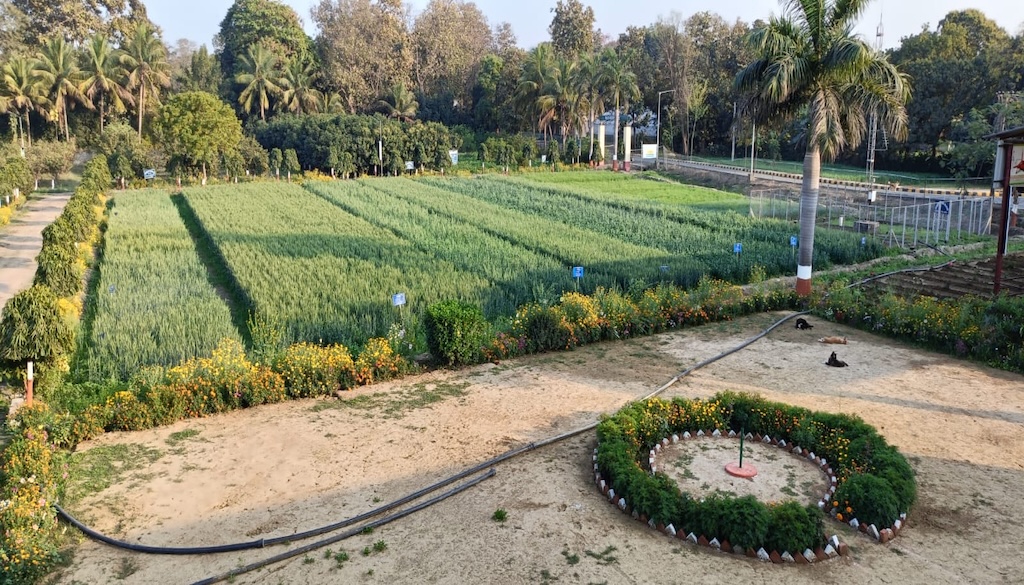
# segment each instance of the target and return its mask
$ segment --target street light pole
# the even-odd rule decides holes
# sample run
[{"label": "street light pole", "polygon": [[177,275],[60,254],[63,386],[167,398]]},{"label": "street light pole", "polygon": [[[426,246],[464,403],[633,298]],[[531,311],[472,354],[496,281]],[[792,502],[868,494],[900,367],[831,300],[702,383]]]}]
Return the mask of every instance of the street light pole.
[{"label": "street light pole", "polygon": [[673,89],[660,91],[658,93],[658,108],[657,117],[656,140],[656,148],[657,152],[656,163],[656,170],[659,166],[659,161],[661,156],[660,141],[661,104],[661,95],[665,93],[670,93],[676,91]]}]

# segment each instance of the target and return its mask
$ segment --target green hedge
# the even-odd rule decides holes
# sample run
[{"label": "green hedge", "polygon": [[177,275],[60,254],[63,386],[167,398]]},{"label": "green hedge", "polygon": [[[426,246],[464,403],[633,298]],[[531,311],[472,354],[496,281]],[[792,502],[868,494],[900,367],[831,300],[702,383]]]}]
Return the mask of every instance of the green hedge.
[{"label": "green hedge", "polygon": [[424,319],[427,344],[432,355],[449,366],[456,366],[480,362],[481,350],[489,329],[489,325],[480,307],[464,301],[451,300],[437,303],[427,308]]},{"label": "green hedge", "polygon": [[903,456],[871,427],[856,416],[818,412],[770,401],[755,395],[724,392],[705,400],[674,399],[670,401],[655,399],[630,404],[598,424],[597,468],[612,489],[641,514],[662,525],[672,524],[678,531],[728,540],[745,548],[760,548],[795,554],[824,545],[823,513],[815,506],[801,506],[794,502],[766,505],[748,497],[737,498],[714,496],[698,501],[681,492],[674,482],[661,472],[652,475],[638,462],[646,460],[652,447],[667,435],[713,429],[743,431],[769,436],[806,448],[828,461],[839,483],[829,511],[842,521],[855,517],[864,523],[888,528],[913,504],[917,494],[913,471]]}]

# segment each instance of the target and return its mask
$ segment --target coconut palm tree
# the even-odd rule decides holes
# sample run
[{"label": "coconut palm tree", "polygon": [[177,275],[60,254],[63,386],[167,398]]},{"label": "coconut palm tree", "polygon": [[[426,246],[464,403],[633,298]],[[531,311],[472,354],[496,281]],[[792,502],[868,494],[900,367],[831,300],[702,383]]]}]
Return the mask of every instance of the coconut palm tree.
[{"label": "coconut palm tree", "polygon": [[124,112],[126,103],[133,103],[131,92],[122,85],[121,80],[125,76],[120,64],[120,52],[113,48],[105,36],[95,34],[87,43],[84,50],[82,66],[82,78],[77,88],[99,112],[100,132],[102,134],[108,109],[113,112]]},{"label": "coconut palm tree", "polygon": [[254,105],[258,104],[261,120],[266,120],[266,111],[270,106],[270,98],[281,93],[281,82],[276,70],[280,60],[278,56],[270,51],[261,44],[257,43],[250,46],[246,53],[242,54],[239,58],[240,73],[235,77],[236,83],[245,86],[239,97],[239,103],[247,113],[252,113]]},{"label": "coconut palm tree", "polygon": [[322,100],[321,92],[312,86],[314,74],[313,65],[304,62],[297,56],[289,61],[285,66],[281,80],[282,93],[280,103],[283,108],[287,111],[300,114],[305,113],[315,113],[319,111]]},{"label": "coconut palm tree", "polygon": [[736,76],[736,88],[749,94],[749,109],[756,117],[769,118],[791,117],[805,110],[803,139],[805,146],[800,212],[799,252],[796,288],[799,295],[811,293],[813,245],[822,156],[833,159],[843,148],[856,146],[865,136],[867,114],[874,111],[890,133],[898,137],[906,136],[907,118],[905,105],[910,95],[908,80],[885,57],[851,32],[870,0],[783,0],[784,13],[751,32],[750,41],[757,57]]},{"label": "coconut palm tree", "polygon": [[3,66],[0,81],[0,93],[6,102],[8,111],[12,110],[18,113],[19,125],[23,114],[25,127],[22,133],[22,149],[25,149],[25,137],[27,137],[27,145],[31,146],[30,120],[29,115],[31,111],[44,107],[47,103],[43,86],[43,81],[38,72],[37,63],[34,59],[22,56],[13,56]]},{"label": "coconut palm tree", "polygon": [[[628,67],[625,58],[613,49],[606,49],[602,56],[603,65],[603,80],[604,92],[608,99],[615,101],[614,141],[613,160],[617,160],[619,137],[619,127],[621,106],[625,105],[628,110],[629,101],[640,98],[636,75]],[[626,153],[627,158],[630,153]]]},{"label": "coconut palm tree", "polygon": [[408,122],[415,118],[418,107],[418,103],[415,98],[414,94],[406,87],[404,83],[400,82],[392,86],[389,94],[383,99],[378,101],[378,107],[389,117],[396,118],[402,121]]},{"label": "coconut palm tree", "polygon": [[577,65],[575,60],[565,59],[558,57],[550,74],[537,99],[537,111],[541,113],[542,125],[547,126],[553,123],[557,123],[559,128],[563,147],[568,134],[580,126],[580,112],[581,92],[575,82],[577,78]]},{"label": "coconut palm tree", "polygon": [[147,23],[142,23],[136,29],[120,57],[121,64],[127,74],[126,88],[137,92],[136,104],[139,136],[141,139],[143,119],[146,108],[146,100],[148,94],[154,103],[159,103],[160,88],[169,87],[171,83],[169,63],[165,46],[153,28]]},{"label": "coconut palm tree", "polygon": [[576,72],[576,78],[573,83],[578,87],[585,106],[589,109],[590,139],[590,153],[589,157],[592,161],[594,155],[594,148],[597,113],[604,110],[604,100],[602,79],[603,75],[602,63],[597,53],[586,53],[580,56],[579,62]]},{"label": "coconut palm tree", "polygon": [[542,43],[532,50],[524,64],[514,96],[516,107],[526,115],[537,120],[537,131],[542,132],[547,140],[550,118],[550,112],[542,110],[539,99],[555,73],[555,61],[553,52],[549,43]]},{"label": "coconut palm tree", "polygon": [[73,47],[60,35],[47,41],[39,55],[38,72],[47,91],[49,100],[52,105],[53,115],[60,129],[64,132],[65,140],[70,140],[67,112],[70,99],[91,107],[86,97],[80,90],[78,84],[81,80],[81,73],[76,62],[76,57]]}]

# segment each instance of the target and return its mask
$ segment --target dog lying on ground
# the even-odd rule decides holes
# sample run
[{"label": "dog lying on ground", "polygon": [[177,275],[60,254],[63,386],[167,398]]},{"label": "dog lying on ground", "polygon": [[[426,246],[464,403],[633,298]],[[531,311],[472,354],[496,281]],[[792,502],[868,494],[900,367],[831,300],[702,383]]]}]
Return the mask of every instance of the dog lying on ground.
[{"label": "dog lying on ground", "polygon": [[808,330],[813,328],[813,325],[809,324],[806,319],[802,318],[797,318],[795,324],[795,328],[801,330]]},{"label": "dog lying on ground", "polygon": [[829,366],[836,367],[847,367],[848,365],[847,363],[838,359],[835,352],[832,352],[829,358],[825,363]]},{"label": "dog lying on ground", "polygon": [[828,336],[817,339],[820,343],[831,344],[847,344],[847,338],[838,336]]}]

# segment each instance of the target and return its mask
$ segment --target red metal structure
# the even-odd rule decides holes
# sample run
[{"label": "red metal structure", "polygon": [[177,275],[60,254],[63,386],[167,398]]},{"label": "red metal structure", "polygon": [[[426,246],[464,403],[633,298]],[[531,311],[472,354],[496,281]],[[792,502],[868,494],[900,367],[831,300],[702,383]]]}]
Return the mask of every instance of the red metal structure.
[{"label": "red metal structure", "polygon": [[1008,235],[1010,224],[1011,190],[1014,185],[1024,184],[1024,126],[1022,126],[987,136],[984,138],[997,140],[996,162],[994,172],[993,187],[1000,190],[1002,197],[1001,214],[994,274],[993,294],[998,295],[1001,287],[1003,259],[1006,252]]}]

